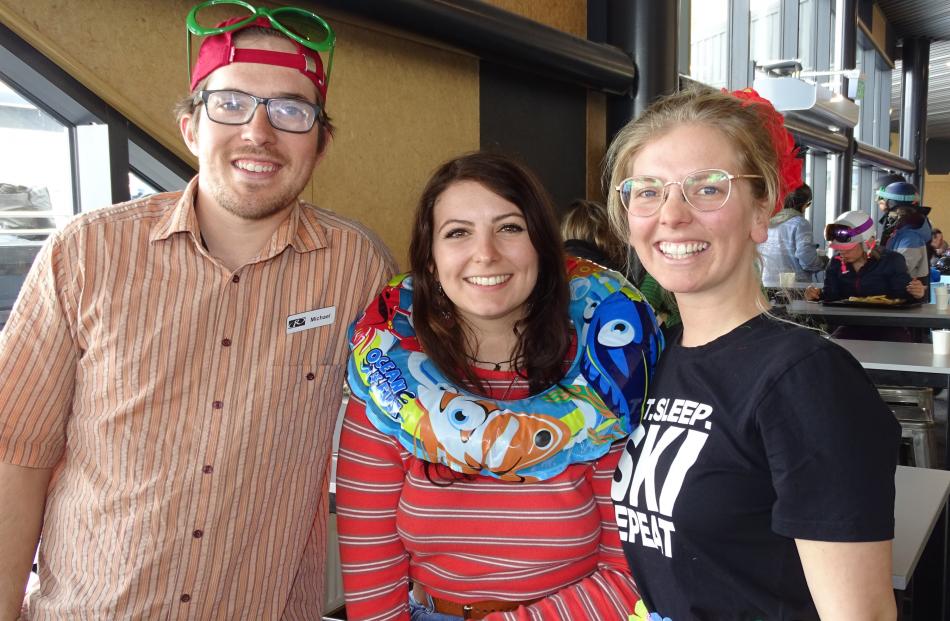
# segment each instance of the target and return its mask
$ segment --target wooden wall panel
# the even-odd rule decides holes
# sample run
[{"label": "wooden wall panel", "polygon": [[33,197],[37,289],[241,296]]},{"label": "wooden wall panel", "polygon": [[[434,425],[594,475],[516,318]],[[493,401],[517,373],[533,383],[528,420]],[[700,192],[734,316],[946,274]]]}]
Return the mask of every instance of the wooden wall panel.
[{"label": "wooden wall panel", "polygon": [[581,38],[587,38],[587,0],[487,0],[490,4]]},{"label": "wooden wall panel", "polygon": [[[340,37],[328,97],[328,110],[340,130],[304,195],[307,200],[359,219],[380,233],[399,260],[404,262],[409,232],[409,216],[428,174],[445,158],[478,147],[478,62],[474,58],[336,20],[330,20]],[[171,111],[174,102],[187,92],[184,20],[193,0],[85,0],[76,3],[63,0],[0,0],[0,20],[156,139],[188,161],[195,162],[181,142]]]},{"label": "wooden wall panel", "polygon": [[607,150],[606,135],[606,94],[599,92],[589,91],[587,101],[587,195],[587,199],[599,202],[606,202],[603,184],[603,160]]}]

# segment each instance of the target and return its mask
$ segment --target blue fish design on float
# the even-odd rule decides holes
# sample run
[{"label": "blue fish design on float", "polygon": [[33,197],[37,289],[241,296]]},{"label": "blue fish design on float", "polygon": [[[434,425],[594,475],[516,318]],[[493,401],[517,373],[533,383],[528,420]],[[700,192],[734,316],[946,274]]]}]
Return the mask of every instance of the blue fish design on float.
[{"label": "blue fish design on float", "polygon": [[611,294],[594,308],[585,334],[584,351],[581,360],[581,373],[608,406],[619,418],[637,421],[649,379],[650,371],[654,368],[662,346],[660,333],[655,329],[655,325],[647,307],[633,292],[624,288]]}]

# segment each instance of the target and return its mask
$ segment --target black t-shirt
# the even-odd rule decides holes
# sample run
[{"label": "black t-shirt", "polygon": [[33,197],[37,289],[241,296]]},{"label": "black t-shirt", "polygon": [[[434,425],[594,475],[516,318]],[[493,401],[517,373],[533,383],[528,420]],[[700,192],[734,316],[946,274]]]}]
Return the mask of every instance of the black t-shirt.
[{"label": "black t-shirt", "polygon": [[760,315],[705,346],[686,348],[673,342],[661,357],[640,426],[630,438],[614,476],[612,495],[625,554],[649,610],[673,621],[818,620],[794,539],[843,542],[880,541],[894,538],[894,478],[901,428],[856,360],[844,350],[815,332]]}]

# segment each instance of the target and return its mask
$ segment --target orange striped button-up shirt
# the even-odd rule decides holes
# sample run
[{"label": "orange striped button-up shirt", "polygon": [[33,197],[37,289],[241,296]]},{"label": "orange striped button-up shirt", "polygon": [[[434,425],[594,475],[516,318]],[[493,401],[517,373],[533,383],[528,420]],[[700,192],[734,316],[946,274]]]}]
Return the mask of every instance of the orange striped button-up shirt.
[{"label": "orange striped button-up shirt", "polygon": [[257,258],[232,273],[203,249],[193,206],[195,179],[182,194],[162,194],[83,215],[50,240],[39,255],[0,338],[0,461],[30,467],[55,468],[48,492],[39,558],[40,589],[29,596],[30,619],[319,619],[322,613],[328,476],[332,434],[340,400],[347,354],[345,330],[395,268],[386,248],[367,230],[330,212],[298,202]]}]

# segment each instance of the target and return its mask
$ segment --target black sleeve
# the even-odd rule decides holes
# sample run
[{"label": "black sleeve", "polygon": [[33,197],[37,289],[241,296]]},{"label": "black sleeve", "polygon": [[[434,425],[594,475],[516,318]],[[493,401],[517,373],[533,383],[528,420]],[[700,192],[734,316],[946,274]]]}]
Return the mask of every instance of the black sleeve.
[{"label": "black sleeve", "polygon": [[835,257],[829,263],[826,270],[822,295],[822,299],[828,301],[835,301],[844,297],[841,292],[840,282],[841,266],[841,258]]},{"label": "black sleeve", "polygon": [[887,279],[887,290],[886,294],[890,297],[896,299],[913,297],[905,290],[911,279],[904,256],[896,251],[887,256],[888,263],[886,267],[888,271],[886,275]]},{"label": "black sleeve", "polygon": [[816,350],[791,365],[760,404],[757,415],[777,497],[772,512],[772,529],[778,534],[793,538],[842,542],[892,540],[894,529],[894,478],[900,439],[900,426],[857,361],[843,349],[828,341],[822,341]]}]

